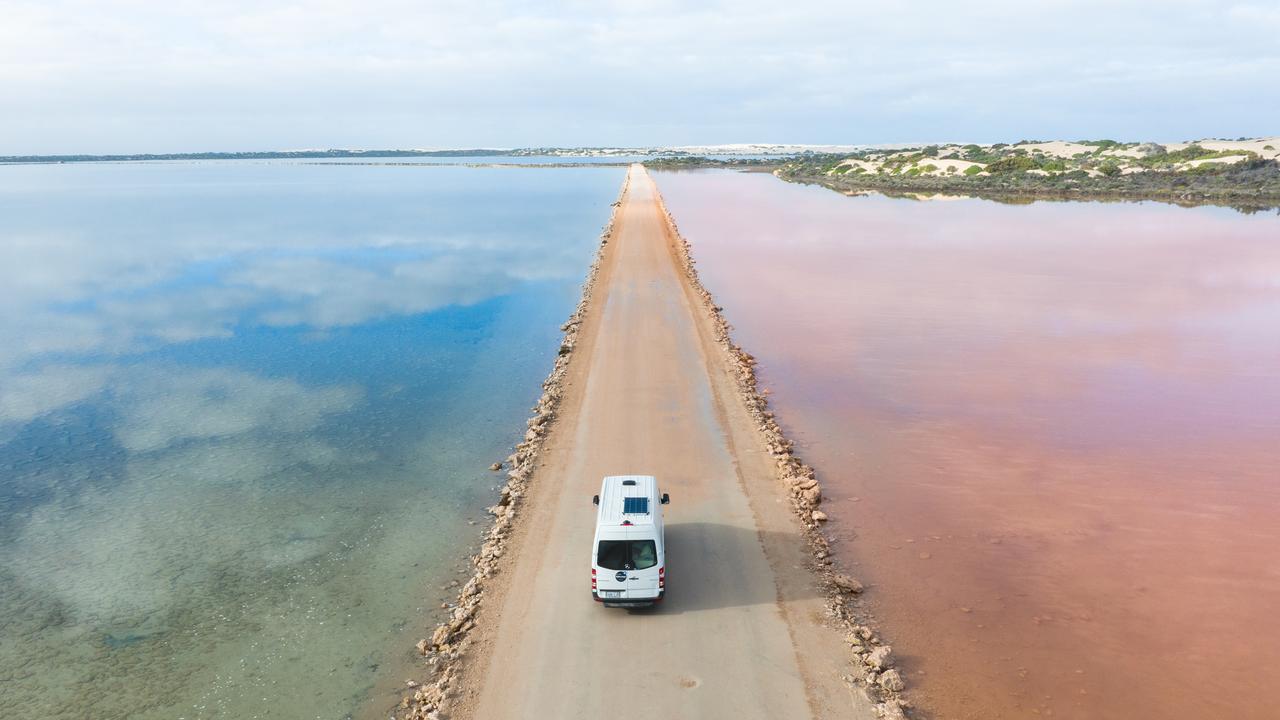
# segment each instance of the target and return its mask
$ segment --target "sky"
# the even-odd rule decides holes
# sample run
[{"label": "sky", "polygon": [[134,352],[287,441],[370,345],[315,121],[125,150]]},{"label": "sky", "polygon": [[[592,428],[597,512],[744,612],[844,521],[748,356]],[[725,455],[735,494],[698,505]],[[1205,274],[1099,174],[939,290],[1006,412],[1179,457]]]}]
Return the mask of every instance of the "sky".
[{"label": "sky", "polygon": [[1162,141],[1280,134],[1280,0],[1236,3],[1205,0],[988,2],[811,0],[493,2],[489,0],[224,0],[0,0],[0,154],[124,153],[329,148],[430,148],[562,146],[659,146],[734,143],[838,144],[1103,138]]}]

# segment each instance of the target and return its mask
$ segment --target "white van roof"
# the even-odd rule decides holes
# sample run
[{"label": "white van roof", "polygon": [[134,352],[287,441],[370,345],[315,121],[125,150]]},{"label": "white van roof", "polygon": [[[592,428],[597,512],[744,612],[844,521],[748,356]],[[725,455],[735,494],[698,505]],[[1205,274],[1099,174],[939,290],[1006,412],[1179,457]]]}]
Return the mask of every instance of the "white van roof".
[{"label": "white van roof", "polygon": [[655,513],[660,511],[655,476],[633,475],[604,477],[601,487],[599,513],[597,523],[601,526],[622,526],[625,522],[633,526],[654,525]]}]

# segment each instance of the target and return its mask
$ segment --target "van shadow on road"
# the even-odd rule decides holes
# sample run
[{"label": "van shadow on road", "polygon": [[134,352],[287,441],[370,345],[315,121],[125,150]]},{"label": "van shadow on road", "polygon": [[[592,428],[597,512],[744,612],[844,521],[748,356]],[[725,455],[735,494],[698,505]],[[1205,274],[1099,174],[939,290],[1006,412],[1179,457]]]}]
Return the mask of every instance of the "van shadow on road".
[{"label": "van shadow on road", "polygon": [[[665,530],[666,541],[667,593],[661,604],[642,613],[665,615],[776,603],[779,598],[768,563],[761,557],[763,553],[762,539],[769,545],[774,538],[768,536],[781,534],[716,523],[667,523]],[[802,597],[812,597],[819,594],[817,587],[810,587]],[[794,536],[787,535],[787,540],[800,541]]]}]

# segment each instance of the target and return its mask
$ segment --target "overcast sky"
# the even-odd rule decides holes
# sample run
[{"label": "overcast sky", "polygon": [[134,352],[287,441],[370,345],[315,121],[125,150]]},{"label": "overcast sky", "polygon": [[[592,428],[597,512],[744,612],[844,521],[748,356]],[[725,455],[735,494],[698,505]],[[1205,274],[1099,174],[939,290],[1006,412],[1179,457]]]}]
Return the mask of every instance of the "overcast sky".
[{"label": "overcast sky", "polygon": [[0,154],[148,152],[345,147],[357,148],[669,145],[749,142],[796,143],[869,143],[953,140],[1014,141],[1025,138],[1097,138],[1175,140],[1203,137],[1280,134],[1280,1],[1234,3],[1208,0],[955,2],[752,0],[697,2],[583,0],[558,3],[408,0],[336,0],[284,2],[273,0],[0,0]]}]

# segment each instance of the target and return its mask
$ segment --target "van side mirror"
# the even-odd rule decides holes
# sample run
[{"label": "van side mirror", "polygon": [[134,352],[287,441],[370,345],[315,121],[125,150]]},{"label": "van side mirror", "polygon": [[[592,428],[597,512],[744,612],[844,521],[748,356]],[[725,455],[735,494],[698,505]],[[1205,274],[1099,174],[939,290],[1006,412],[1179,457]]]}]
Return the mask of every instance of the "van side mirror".
[{"label": "van side mirror", "polygon": [[600,501],[600,499],[599,495],[594,495],[593,498],[593,504],[598,506]]},{"label": "van side mirror", "polygon": [[661,497],[661,504],[665,505],[670,503],[670,499],[668,493],[663,493]]}]

